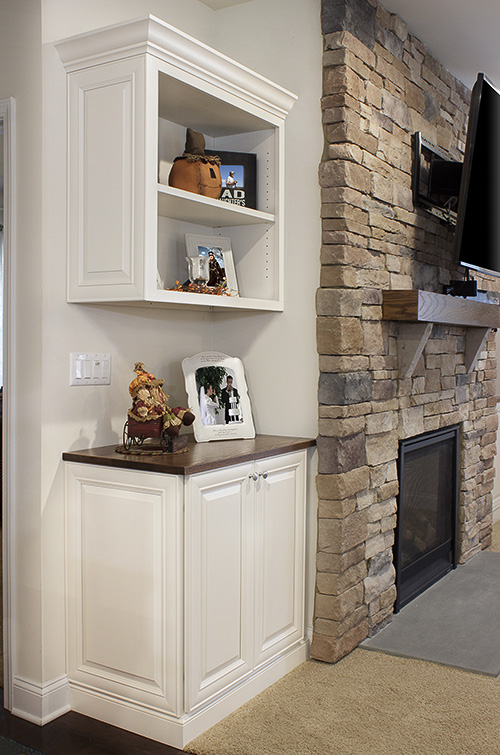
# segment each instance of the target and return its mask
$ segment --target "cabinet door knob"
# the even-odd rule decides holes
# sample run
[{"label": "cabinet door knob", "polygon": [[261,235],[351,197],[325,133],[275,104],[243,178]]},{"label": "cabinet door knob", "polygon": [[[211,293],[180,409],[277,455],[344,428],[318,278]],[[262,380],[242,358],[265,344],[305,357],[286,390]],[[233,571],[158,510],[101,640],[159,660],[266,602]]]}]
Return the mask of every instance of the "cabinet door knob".
[{"label": "cabinet door knob", "polygon": [[267,479],[268,475],[268,472],[266,471],[262,472],[264,473],[260,473],[260,475],[263,479]]},{"label": "cabinet door knob", "polygon": [[251,479],[255,481],[257,481],[259,476],[256,472],[251,473],[253,474],[249,474],[249,479]]}]

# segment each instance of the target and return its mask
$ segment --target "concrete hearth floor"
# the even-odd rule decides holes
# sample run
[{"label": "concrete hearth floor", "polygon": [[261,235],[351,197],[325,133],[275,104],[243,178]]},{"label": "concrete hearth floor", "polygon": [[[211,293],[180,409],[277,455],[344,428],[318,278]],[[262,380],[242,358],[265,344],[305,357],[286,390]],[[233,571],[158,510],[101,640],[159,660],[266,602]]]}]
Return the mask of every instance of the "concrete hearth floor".
[{"label": "concrete hearth floor", "polygon": [[[500,624],[500,553],[494,551],[497,540],[494,536],[493,548],[478,554],[465,564],[452,571],[401,610],[393,619],[391,623],[376,635],[362,643],[361,648],[381,651],[389,654],[434,662],[492,676],[500,675],[500,641],[498,628]],[[500,532],[499,522],[495,527],[495,536]]]}]

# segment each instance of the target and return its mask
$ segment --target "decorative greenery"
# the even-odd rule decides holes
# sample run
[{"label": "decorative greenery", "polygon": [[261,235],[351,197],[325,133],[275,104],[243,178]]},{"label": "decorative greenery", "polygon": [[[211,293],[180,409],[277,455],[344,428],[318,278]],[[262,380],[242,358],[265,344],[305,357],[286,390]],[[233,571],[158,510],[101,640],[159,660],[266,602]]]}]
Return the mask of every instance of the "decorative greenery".
[{"label": "decorative greenery", "polygon": [[225,367],[214,365],[204,367],[198,368],[195,375],[196,379],[197,392],[199,394],[201,387],[206,388],[207,385],[212,385],[220,402],[222,390],[221,385],[224,378],[228,373]]}]

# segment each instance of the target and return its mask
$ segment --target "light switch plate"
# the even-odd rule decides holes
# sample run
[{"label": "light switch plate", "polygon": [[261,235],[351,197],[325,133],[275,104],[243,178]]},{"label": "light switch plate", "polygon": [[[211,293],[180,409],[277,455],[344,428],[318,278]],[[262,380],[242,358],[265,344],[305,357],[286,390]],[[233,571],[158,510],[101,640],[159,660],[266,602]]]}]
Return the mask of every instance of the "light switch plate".
[{"label": "light switch plate", "polygon": [[70,386],[97,385],[110,385],[111,354],[103,353],[92,353],[70,352]]}]

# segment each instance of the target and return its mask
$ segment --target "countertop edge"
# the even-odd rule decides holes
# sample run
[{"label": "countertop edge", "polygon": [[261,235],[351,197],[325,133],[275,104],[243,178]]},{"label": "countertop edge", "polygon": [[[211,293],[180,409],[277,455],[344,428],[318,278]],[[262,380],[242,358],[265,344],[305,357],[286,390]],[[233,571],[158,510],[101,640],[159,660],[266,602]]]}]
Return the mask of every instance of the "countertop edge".
[{"label": "countertop edge", "polygon": [[158,473],[186,476],[274,456],[314,447],[317,441],[312,438],[281,436],[257,435],[253,440],[221,440],[204,443],[188,442],[188,453],[170,454],[152,456],[116,453],[117,445],[63,452],[62,460],[68,462]]}]

